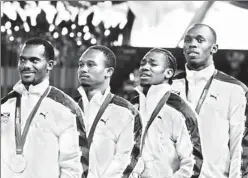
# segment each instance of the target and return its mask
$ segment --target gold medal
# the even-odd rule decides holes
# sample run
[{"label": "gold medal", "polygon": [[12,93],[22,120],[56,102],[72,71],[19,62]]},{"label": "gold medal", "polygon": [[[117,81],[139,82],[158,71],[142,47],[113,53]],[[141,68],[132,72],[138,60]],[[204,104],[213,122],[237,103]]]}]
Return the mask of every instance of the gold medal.
[{"label": "gold medal", "polygon": [[26,161],[23,155],[17,154],[18,155],[14,155],[11,159],[11,161],[10,166],[12,171],[16,173],[21,173],[25,170],[26,166]]}]

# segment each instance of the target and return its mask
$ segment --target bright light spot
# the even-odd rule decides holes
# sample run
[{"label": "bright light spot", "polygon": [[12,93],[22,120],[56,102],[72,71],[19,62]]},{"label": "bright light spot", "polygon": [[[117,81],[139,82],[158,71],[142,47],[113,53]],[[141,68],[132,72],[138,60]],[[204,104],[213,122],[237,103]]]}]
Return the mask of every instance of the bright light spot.
[{"label": "bright light spot", "polygon": [[130,73],[129,77],[130,81],[134,81],[135,78],[133,73]]},{"label": "bright light spot", "polygon": [[68,35],[72,38],[74,37],[74,33],[72,32]]},{"label": "bright light spot", "polygon": [[53,35],[53,36],[56,40],[59,36],[58,32],[55,32]]},{"label": "bright light spot", "polygon": [[91,35],[88,31],[84,36],[84,40],[89,40],[91,36]]},{"label": "bright light spot", "polygon": [[4,26],[1,26],[1,32],[5,32],[5,30],[6,30]]},{"label": "bright light spot", "polygon": [[85,33],[89,31],[89,27],[88,26],[84,26],[83,31],[84,33],[85,31]]},{"label": "bright light spot", "polygon": [[71,26],[72,29],[75,29],[76,27],[75,23],[74,25],[73,23]]},{"label": "bright light spot", "polygon": [[55,25],[53,24],[51,24],[49,28],[50,33],[51,32],[55,29]]},{"label": "bright light spot", "polygon": [[121,34],[119,34],[118,39],[118,45],[121,46],[123,42],[123,35]]},{"label": "bright light spot", "polygon": [[36,18],[31,18],[31,24],[32,26],[36,26],[37,25]]},{"label": "bright light spot", "polygon": [[96,44],[96,39],[94,38],[92,39],[91,40],[91,44]]},{"label": "bright light spot", "polygon": [[12,34],[12,30],[10,29],[8,29],[7,32],[7,34],[10,34],[8,35]]},{"label": "bright light spot", "polygon": [[21,38],[19,37],[17,37],[16,41],[20,43],[21,42]]},{"label": "bright light spot", "polygon": [[112,2],[110,1],[105,1],[104,3],[105,5],[110,7],[111,5],[112,7]]},{"label": "bright light spot", "polygon": [[14,37],[12,36],[10,36],[9,40],[12,41],[14,41]]},{"label": "bright light spot", "polygon": [[114,46],[118,46],[118,42],[116,41],[114,41],[113,44]]},{"label": "bright light spot", "polygon": [[12,28],[11,27],[11,22],[7,21],[5,24],[5,28],[8,29]]},{"label": "bright light spot", "polygon": [[82,43],[81,41],[77,41],[77,45],[79,46],[83,44]]},{"label": "bright light spot", "polygon": [[19,31],[20,27],[19,29],[19,26],[15,26],[14,29],[15,31]]},{"label": "bright light spot", "polygon": [[107,36],[110,34],[110,30],[106,29],[108,30],[105,30],[104,35]]},{"label": "bright light spot", "polygon": [[61,34],[64,35],[68,34],[68,29],[65,27],[63,27]]},{"label": "bright light spot", "polygon": [[77,34],[78,37],[81,37],[82,35],[81,31],[80,33],[79,31]]},{"label": "bright light spot", "polygon": [[23,27],[24,25],[24,30],[27,32],[31,31],[30,30],[30,28],[27,22],[24,22],[24,23]]},{"label": "bright light spot", "polygon": [[120,29],[123,29],[127,23],[127,19],[126,19],[122,21],[119,26]]}]

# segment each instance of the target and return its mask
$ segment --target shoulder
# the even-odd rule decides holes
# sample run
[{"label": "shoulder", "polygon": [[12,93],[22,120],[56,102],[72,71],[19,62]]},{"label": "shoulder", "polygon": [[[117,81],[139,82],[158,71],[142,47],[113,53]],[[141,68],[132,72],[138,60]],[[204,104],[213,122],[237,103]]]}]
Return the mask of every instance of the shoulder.
[{"label": "shoulder", "polygon": [[170,95],[170,96],[167,101],[167,105],[173,108],[177,111],[181,113],[186,120],[189,119],[196,123],[197,121],[197,116],[196,112],[192,109],[187,101],[186,101],[181,97],[177,94],[172,92]]},{"label": "shoulder", "polygon": [[172,90],[179,91],[186,90],[184,89],[185,87],[185,82],[186,76],[186,72],[182,72],[178,74],[174,77],[173,76],[171,87],[172,85]]},{"label": "shoulder", "polygon": [[178,80],[187,78],[186,77],[186,72],[184,71],[185,72],[181,72],[177,74],[177,75],[173,77],[173,80]]},{"label": "shoulder", "polygon": [[1,98],[1,105],[5,104],[6,102],[17,97],[18,93],[14,91],[12,91],[8,93],[5,97]]},{"label": "shoulder", "polygon": [[113,100],[112,98],[111,104],[115,105],[115,106],[120,108],[121,109],[127,110],[134,116],[135,116],[139,113],[138,112],[133,106],[130,102],[123,98],[119,96],[115,95],[114,94]]},{"label": "shoulder", "polygon": [[237,79],[223,72],[219,71],[217,71],[217,73],[214,78],[214,79],[227,85],[231,86],[235,89],[239,89],[238,88],[242,90],[243,90],[244,93],[247,93],[248,91],[248,89],[246,85]]},{"label": "shoulder", "polygon": [[47,97],[48,98],[52,100],[59,105],[61,105],[63,107],[68,109],[74,114],[78,117],[82,117],[82,112],[80,108],[76,102],[68,95],[66,94],[62,91],[55,87],[51,87],[51,89]]}]

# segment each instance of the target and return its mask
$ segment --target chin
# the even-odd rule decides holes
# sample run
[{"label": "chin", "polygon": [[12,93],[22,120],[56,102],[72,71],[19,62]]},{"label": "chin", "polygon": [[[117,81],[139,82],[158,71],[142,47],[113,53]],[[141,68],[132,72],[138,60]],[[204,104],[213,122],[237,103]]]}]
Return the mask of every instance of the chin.
[{"label": "chin", "polygon": [[28,80],[24,79],[23,81],[23,79],[21,80],[24,85],[29,85],[34,84],[34,81],[32,80]]},{"label": "chin", "polygon": [[152,85],[151,84],[147,82],[144,82],[139,84],[143,87],[145,87]]},{"label": "chin", "polygon": [[83,87],[90,87],[91,85],[87,83],[81,83],[80,85]]}]

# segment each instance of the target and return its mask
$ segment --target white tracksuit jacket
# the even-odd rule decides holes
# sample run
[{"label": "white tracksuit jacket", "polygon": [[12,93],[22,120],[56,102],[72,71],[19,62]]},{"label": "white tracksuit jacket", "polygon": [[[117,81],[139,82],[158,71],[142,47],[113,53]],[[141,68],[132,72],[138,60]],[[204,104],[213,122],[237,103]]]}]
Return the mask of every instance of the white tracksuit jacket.
[{"label": "white tracksuit jacket", "polygon": [[[27,165],[25,171],[21,173],[13,173],[10,168],[10,160],[12,155],[16,153],[15,134],[15,112],[16,98],[12,93],[2,100],[1,107],[1,177],[4,178],[81,178],[82,172],[82,166],[80,162],[80,158],[81,154],[79,146],[79,135],[77,131],[76,120],[76,115],[71,112],[71,109],[62,102],[69,103],[75,106],[78,104],[61,91],[54,87],[53,86],[47,96],[43,100],[31,124],[24,147],[23,154],[27,162]],[[24,127],[27,117],[39,98],[44,92],[49,85],[49,80],[44,80],[43,82],[35,86],[30,86],[29,91],[26,90],[23,84],[19,82],[14,86],[13,90],[21,94],[22,95],[21,106],[22,132]],[[5,116],[9,114],[9,118],[8,122],[4,122],[4,114]]]},{"label": "white tracksuit jacket", "polygon": [[[165,104],[160,111],[148,130],[141,158],[138,162],[133,175],[136,173],[140,174],[142,178],[190,178],[193,173],[194,159],[192,152],[193,147],[190,138],[190,136],[186,127],[185,120],[184,116],[179,112],[173,108]],[[143,127],[144,129],[152,113],[160,100],[166,92],[170,90],[170,85],[166,84],[161,84],[159,85],[152,85],[149,89],[146,97],[138,88],[136,89],[139,94],[139,109],[142,119]]]},{"label": "white tracksuit jacket", "polygon": [[[244,128],[245,114],[245,106],[246,102],[245,98],[245,94],[240,82],[232,77],[217,70],[217,73],[213,80],[205,100],[200,110],[198,124],[201,142],[202,146],[203,162],[201,173],[199,178],[240,178],[241,172],[241,155],[242,149],[241,144]],[[177,79],[173,81],[172,89],[180,92],[180,96],[186,99],[185,81],[185,76],[189,85],[188,100],[194,109],[200,97],[202,91],[207,82],[214,72],[215,68],[213,64],[203,70],[199,71],[191,71],[186,68],[186,76],[183,75]]]},{"label": "white tracksuit jacket", "polygon": [[[130,158],[132,157],[132,151],[135,145],[138,144],[136,141],[140,142],[141,133],[141,125],[139,125],[138,130],[135,131],[134,126],[134,122],[136,121],[135,116],[131,109],[132,105],[122,98],[115,96],[114,97],[104,112],[96,127],[94,134],[92,143],[90,148],[89,157],[89,167],[88,178],[121,178],[128,165],[132,162]],[[89,101],[83,88],[79,86],[78,90],[82,98],[83,104],[83,108],[85,115],[85,119],[87,135],[89,134],[92,125],[97,113],[106,97],[110,92],[110,88],[106,89],[103,95],[99,92],[94,95],[90,101]],[[140,134],[133,134],[138,131]],[[140,145],[137,145],[138,150]],[[131,172],[129,170],[129,175]],[[140,135],[137,137],[135,136]]]}]

